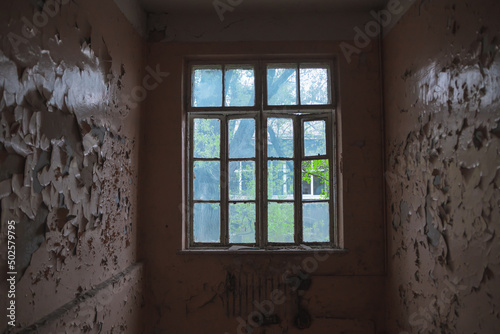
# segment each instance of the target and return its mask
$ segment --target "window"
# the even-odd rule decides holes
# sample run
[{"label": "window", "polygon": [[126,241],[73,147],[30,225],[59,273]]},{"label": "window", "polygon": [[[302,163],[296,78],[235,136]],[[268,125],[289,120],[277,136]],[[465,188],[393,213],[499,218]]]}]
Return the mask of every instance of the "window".
[{"label": "window", "polygon": [[227,248],[234,245],[241,245],[264,249],[291,247],[305,244],[311,247],[336,247],[338,238],[336,231],[335,132],[335,113],[333,100],[332,73],[333,66],[330,60],[268,62],[261,60],[226,63],[191,62],[188,66],[187,130],[188,144],[187,241],[190,248]]}]

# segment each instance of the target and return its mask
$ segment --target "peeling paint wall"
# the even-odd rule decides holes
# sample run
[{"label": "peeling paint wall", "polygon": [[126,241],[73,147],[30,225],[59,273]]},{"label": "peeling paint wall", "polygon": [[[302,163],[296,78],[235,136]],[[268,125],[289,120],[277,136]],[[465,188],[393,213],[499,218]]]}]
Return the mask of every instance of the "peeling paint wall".
[{"label": "peeling paint wall", "polygon": [[500,327],[500,190],[500,57],[498,53],[500,45],[499,2],[495,1],[416,1],[409,11],[384,39],[384,64],[386,115],[386,159],[388,251],[388,328],[391,333],[496,333]]},{"label": "peeling paint wall", "polygon": [[[47,333],[64,329],[73,332],[136,332],[142,298],[142,267],[136,263],[138,154],[139,136],[139,105],[123,97],[129,96],[133,88],[142,84],[143,66],[143,43],[112,0],[97,1],[3,1],[0,16],[1,47],[0,52],[0,128],[1,276],[0,290],[6,291],[6,249],[7,221],[16,221],[16,327],[14,331]],[[5,330],[7,317],[1,316],[0,331]],[[7,300],[2,297],[3,310]]]},{"label": "peeling paint wall", "polygon": [[[384,308],[384,249],[382,177],[382,148],[379,59],[376,41],[363,53],[354,56],[351,65],[343,58],[338,42],[294,42],[246,43],[149,43],[148,63],[154,69],[156,65],[170,74],[163,84],[148,97],[143,126],[141,185],[141,218],[149,226],[141,232],[141,257],[145,259],[146,307],[144,322],[146,333],[195,333],[204,334],[245,333],[245,326],[250,325],[254,333],[382,333],[385,325]],[[182,248],[183,218],[183,163],[184,151],[183,126],[184,122],[183,99],[186,94],[182,89],[185,56],[202,55],[220,55],[222,51],[225,55],[304,54],[312,52],[338,56],[338,91],[341,98],[343,155],[344,241],[349,252],[329,255],[299,254],[178,254]],[[254,327],[251,321],[262,306],[268,309],[264,327]],[[309,280],[300,272],[309,273]]]}]

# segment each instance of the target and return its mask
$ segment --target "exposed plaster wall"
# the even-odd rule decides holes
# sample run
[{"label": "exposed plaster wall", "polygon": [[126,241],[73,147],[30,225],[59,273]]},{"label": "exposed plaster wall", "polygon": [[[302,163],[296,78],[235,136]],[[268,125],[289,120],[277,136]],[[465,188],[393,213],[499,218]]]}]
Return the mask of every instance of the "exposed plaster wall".
[{"label": "exposed plaster wall", "polygon": [[[0,17],[1,48],[0,53],[0,123],[1,277],[0,290],[6,291],[6,230],[9,219],[16,221],[16,331],[35,324],[31,329],[43,333],[64,329],[71,332],[135,332],[140,309],[142,284],[142,266],[136,265],[138,144],[139,134],[139,106],[133,101],[123,102],[134,87],[142,84],[143,60],[142,41],[111,0],[85,1],[2,1]],[[0,331],[5,330],[7,317],[1,316]],[[2,292],[1,307],[5,310],[7,301]]]},{"label": "exposed plaster wall", "polygon": [[[265,320],[276,323],[253,329],[255,333],[378,333],[384,330],[384,245],[382,192],[380,78],[377,43],[372,43],[366,52],[354,57],[350,65],[343,56],[337,42],[275,42],[269,43],[158,43],[149,45],[148,63],[152,68],[159,67],[170,74],[158,89],[151,92],[143,124],[144,135],[141,147],[142,220],[150,227],[143,230],[141,256],[146,259],[146,315],[144,322],[147,333],[194,333],[205,334],[244,333],[241,323],[248,323],[249,315],[258,310],[258,304],[272,299],[272,291],[278,289],[282,294],[271,313],[279,317]],[[182,247],[183,216],[184,110],[183,72],[185,57],[196,55],[219,55],[223,53],[229,55],[299,54],[316,53],[338,57],[338,89],[343,127],[343,188],[344,240],[348,253],[316,256],[312,253],[291,255],[219,254],[177,254]],[[286,280],[287,276],[297,276],[299,268],[310,273],[310,280],[294,290],[296,279]],[[295,322],[298,314],[303,316],[300,326]],[[307,314],[312,316],[312,324],[306,324]]]},{"label": "exposed plaster wall", "polygon": [[500,327],[500,106],[500,23],[498,19],[500,5],[499,1],[417,1],[405,16],[384,39],[384,62],[386,110],[387,162],[386,178],[388,197],[388,328],[391,333],[496,333]]}]

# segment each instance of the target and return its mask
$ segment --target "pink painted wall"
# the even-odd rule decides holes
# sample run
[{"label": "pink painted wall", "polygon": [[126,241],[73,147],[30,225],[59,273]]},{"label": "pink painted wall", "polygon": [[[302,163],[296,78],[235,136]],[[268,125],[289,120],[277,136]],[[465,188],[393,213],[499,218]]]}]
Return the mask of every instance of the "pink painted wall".
[{"label": "pink painted wall", "polygon": [[[7,222],[16,221],[16,325],[14,332],[33,325],[29,330],[41,333],[60,332],[136,332],[139,322],[142,285],[142,266],[137,264],[137,198],[140,105],[124,100],[142,81],[144,66],[142,41],[111,0],[93,1],[44,1],[40,8],[27,1],[2,1],[0,16],[1,47],[0,52],[0,133],[1,265],[0,284],[2,310],[6,309],[6,259]],[[6,328],[8,319],[1,313],[0,332]]]},{"label": "pink painted wall", "polygon": [[[338,42],[283,42],[263,43],[244,43],[149,43],[148,61],[150,66],[170,73],[159,88],[151,93],[147,101],[148,112],[144,113],[141,153],[141,219],[147,227],[142,230],[141,257],[145,259],[146,279],[146,315],[144,322],[147,333],[237,333],[241,323],[247,322],[249,314],[257,310],[256,304],[270,299],[273,289],[280,289],[287,300],[273,309],[280,319],[277,324],[254,328],[254,333],[337,333],[353,331],[361,333],[378,333],[384,330],[384,246],[382,176],[382,150],[379,56],[376,41],[349,64],[342,55]],[[184,114],[183,105],[186,93],[183,89],[184,63],[186,56],[201,55],[231,55],[302,54],[324,54],[338,59],[338,87],[343,127],[342,133],[343,179],[344,217],[344,237],[347,253],[331,255],[320,261],[311,254],[181,254],[183,221],[183,139]],[[311,270],[311,288],[306,291],[292,291],[284,282],[283,275],[295,267]],[[300,306],[312,315],[312,325],[300,331],[293,323]]]},{"label": "pink painted wall", "polygon": [[500,327],[500,286],[497,281],[500,274],[500,157],[500,57],[498,53],[500,45],[500,3],[496,1],[417,1],[384,40],[384,61],[386,137],[386,168],[385,177],[387,186],[388,270],[387,291],[388,329],[390,333],[497,333]]}]

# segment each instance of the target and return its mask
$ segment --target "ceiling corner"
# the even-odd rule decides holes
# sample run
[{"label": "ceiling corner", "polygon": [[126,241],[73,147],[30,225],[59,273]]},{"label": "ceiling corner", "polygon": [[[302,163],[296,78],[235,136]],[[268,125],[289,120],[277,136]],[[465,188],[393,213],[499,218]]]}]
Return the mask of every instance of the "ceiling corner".
[{"label": "ceiling corner", "polygon": [[147,15],[138,0],[114,0],[117,6],[141,37],[145,39],[147,38]]}]

